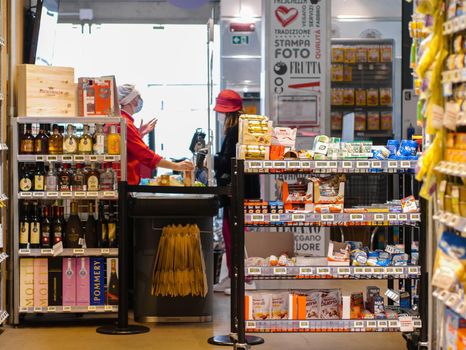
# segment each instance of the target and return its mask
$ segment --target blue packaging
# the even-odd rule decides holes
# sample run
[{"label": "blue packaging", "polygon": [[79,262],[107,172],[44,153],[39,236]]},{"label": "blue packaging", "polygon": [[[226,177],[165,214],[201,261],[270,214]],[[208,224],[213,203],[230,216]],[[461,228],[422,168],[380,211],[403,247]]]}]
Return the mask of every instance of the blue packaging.
[{"label": "blue packaging", "polygon": [[393,156],[395,156],[397,152],[400,145],[400,142],[397,140],[388,140],[387,144],[387,148],[390,152],[390,157]]},{"label": "blue packaging", "polygon": [[396,155],[400,157],[404,157],[417,156],[418,144],[416,141],[408,140],[403,140],[396,154]]}]

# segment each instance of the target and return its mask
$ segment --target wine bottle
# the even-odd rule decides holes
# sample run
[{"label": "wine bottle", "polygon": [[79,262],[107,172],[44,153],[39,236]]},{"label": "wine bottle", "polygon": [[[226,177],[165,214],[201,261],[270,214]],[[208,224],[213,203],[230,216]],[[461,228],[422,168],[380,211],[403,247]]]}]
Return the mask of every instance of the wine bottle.
[{"label": "wine bottle", "polygon": [[85,191],[86,187],[85,176],[82,170],[83,166],[83,164],[76,164],[76,169],[73,173],[71,185],[71,189],[74,191]]},{"label": "wine bottle", "polygon": [[96,169],[96,165],[95,163],[91,163],[91,168],[87,171],[86,175],[86,179],[87,191],[98,191],[99,189],[99,180],[100,174],[98,170]]},{"label": "wine bottle", "polygon": [[25,131],[20,140],[20,154],[34,154],[34,137],[32,134],[32,128],[31,124],[26,124],[25,127]]},{"label": "wine bottle", "polygon": [[63,152],[63,137],[60,131],[60,127],[56,124],[54,124],[53,127],[53,134],[50,136],[48,144],[48,153],[51,155],[55,155],[62,154]]},{"label": "wine bottle", "polygon": [[109,258],[110,262],[111,268],[110,276],[108,284],[107,295],[107,304],[110,305],[118,305],[118,300],[119,296],[118,289],[118,283],[119,285],[118,278],[116,265],[117,259],[115,258]]},{"label": "wine bottle", "polygon": [[68,124],[67,129],[67,134],[63,140],[63,152],[66,154],[76,154],[78,151],[78,140],[76,136],[74,134],[74,127],[72,124]]},{"label": "wine bottle", "polygon": [[97,124],[96,126],[97,128],[95,133],[93,137],[93,148],[94,154],[98,155],[102,155],[105,154],[106,148],[106,136],[104,130],[104,124]]},{"label": "wine bottle", "polygon": [[85,237],[86,247],[89,248],[97,248],[98,244],[97,233],[97,224],[94,215],[94,203],[89,201],[88,218],[85,225]]},{"label": "wine bottle", "polygon": [[104,168],[105,166],[105,171],[103,171],[100,175],[100,190],[105,191],[110,191],[114,190],[114,181],[115,175],[112,169],[112,163],[105,163]]},{"label": "wine bottle", "polygon": [[111,248],[115,248],[118,246],[117,237],[117,225],[114,213],[114,208],[112,202],[111,202],[109,206],[109,211],[107,227],[108,227],[108,233],[109,247]]},{"label": "wine bottle", "polygon": [[89,133],[89,125],[85,124],[84,123],[83,129],[83,133],[80,138],[78,148],[79,154],[92,154],[93,150],[93,140],[90,134]]},{"label": "wine bottle", "polygon": [[28,249],[30,240],[29,241],[30,228],[29,230],[30,225],[29,214],[29,206],[28,202],[24,202],[22,207],[22,211],[20,219],[19,228],[20,232],[19,233],[19,245],[20,249]]},{"label": "wine bottle", "polygon": [[81,248],[80,240],[83,236],[82,230],[81,221],[78,215],[78,207],[77,202],[71,202],[71,213],[66,224],[65,243],[66,248]]},{"label": "wine bottle", "polygon": [[38,204],[37,202],[33,202],[33,206],[32,213],[29,226],[30,228],[30,248],[32,249],[36,249],[40,248],[41,227],[41,223],[39,218],[38,209]]},{"label": "wine bottle", "polygon": [[53,239],[53,243],[54,245],[58,243],[63,241],[64,231],[64,226],[60,216],[60,207],[58,206],[54,206],[54,216],[52,226]]},{"label": "wine bottle", "polygon": [[48,172],[46,176],[46,185],[45,190],[48,191],[57,191],[58,187],[58,180],[56,172],[54,167],[54,163],[49,163],[49,168]]},{"label": "wine bottle", "polygon": [[108,228],[107,221],[105,217],[104,205],[102,201],[99,204],[99,213],[97,229],[98,237],[99,248],[107,248],[109,247],[108,234]]},{"label": "wine bottle", "polygon": [[36,172],[35,170],[34,177],[34,191],[44,191],[45,187],[45,174],[44,163],[37,163]]},{"label": "wine bottle", "polygon": [[47,154],[48,150],[48,140],[49,138],[46,133],[45,126],[44,124],[40,124],[40,127],[39,132],[36,136],[34,142],[34,153],[37,154]]},{"label": "wine bottle", "polygon": [[63,163],[63,168],[59,175],[59,190],[62,191],[71,191],[71,187],[72,173],[69,169],[70,165],[66,163],[64,165]]},{"label": "wine bottle", "polygon": [[33,182],[34,178],[31,172],[26,166],[23,162],[20,173],[19,187],[20,191],[24,192],[28,192],[32,190],[33,188]]},{"label": "wine bottle", "polygon": [[41,238],[40,240],[41,244],[41,248],[47,249],[52,247],[52,225],[50,219],[50,213],[49,208],[50,207],[46,206],[43,209],[43,217],[41,227]]}]

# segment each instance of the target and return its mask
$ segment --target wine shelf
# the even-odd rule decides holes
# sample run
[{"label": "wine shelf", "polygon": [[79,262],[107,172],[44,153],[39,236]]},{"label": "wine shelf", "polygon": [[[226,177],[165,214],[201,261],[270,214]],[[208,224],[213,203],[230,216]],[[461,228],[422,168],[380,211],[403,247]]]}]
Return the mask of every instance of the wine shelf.
[{"label": "wine shelf", "polygon": [[89,257],[96,257],[100,256],[111,257],[118,257],[118,248],[94,248],[84,249],[76,248],[74,249],[66,248],[62,250],[64,251],[55,255],[53,249],[20,249],[17,254],[21,257],[51,257],[55,256],[76,257],[82,256]]},{"label": "wine shelf", "polygon": [[433,219],[439,222],[460,232],[466,234],[466,218],[455,214],[442,211],[438,211],[433,217]]},{"label": "wine shelf", "polygon": [[316,267],[318,266],[306,267],[301,266],[285,267],[277,266],[279,267],[246,267],[245,271],[246,275],[249,279],[260,280],[291,280],[314,279],[403,279],[410,278],[414,279],[419,278],[421,271],[420,266],[388,267],[360,267],[348,266],[346,267],[328,266]]},{"label": "wine shelf", "polygon": [[19,307],[19,313],[23,314],[46,313],[107,313],[113,313],[118,312],[118,306],[110,305],[101,305],[97,306],[59,306],[37,307]]},{"label": "wine shelf", "polygon": [[120,162],[120,155],[17,155],[17,162],[51,162],[74,163],[102,162]]},{"label": "wine shelf", "polygon": [[118,191],[61,191],[51,191],[47,192],[37,191],[32,191],[30,192],[18,192],[18,199],[71,199],[75,200],[80,199],[118,199]]},{"label": "wine shelf", "polygon": [[250,227],[259,226],[312,226],[316,225],[323,226],[385,226],[408,225],[417,225],[420,221],[420,213],[409,213],[405,214],[399,213],[363,213],[351,214],[347,213],[335,214],[295,214],[287,213],[285,214],[245,214],[245,225]]},{"label": "wine shelf", "polygon": [[245,160],[245,173],[271,173],[276,172],[280,173],[295,172],[324,173],[394,173],[410,171],[415,169],[417,161],[413,160],[407,160],[403,161],[397,160],[389,160],[383,161],[368,159],[364,160],[341,160],[317,161],[297,160],[277,161]]}]

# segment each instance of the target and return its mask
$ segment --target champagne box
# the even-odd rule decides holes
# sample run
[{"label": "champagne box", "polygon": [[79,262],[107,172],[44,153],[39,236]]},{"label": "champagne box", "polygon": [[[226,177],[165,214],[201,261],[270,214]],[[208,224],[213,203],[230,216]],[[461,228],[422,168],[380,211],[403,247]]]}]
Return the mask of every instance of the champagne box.
[{"label": "champagne box", "polygon": [[76,260],[77,265],[76,268],[77,272],[76,279],[76,305],[81,306],[90,306],[90,261],[88,257],[81,257]]},{"label": "champagne box", "polygon": [[107,266],[106,301],[107,305],[118,305],[118,291],[119,286],[118,275],[118,258],[107,258]]},{"label": "champagne box", "polygon": [[96,258],[92,257],[94,258],[90,258],[90,305],[104,305],[105,275],[105,263],[104,258]]},{"label": "champagne box", "polygon": [[34,261],[34,307],[47,307],[48,305],[48,258],[35,258]]},{"label": "champagne box", "polygon": [[63,306],[75,306],[76,304],[76,258],[64,258],[62,266],[63,286]]},{"label": "champagne box", "polygon": [[62,258],[58,257],[54,258],[49,258],[48,261],[48,306],[61,306],[62,304]]},{"label": "champagne box", "polygon": [[34,259],[30,258],[21,258],[20,261],[20,307],[34,307]]}]

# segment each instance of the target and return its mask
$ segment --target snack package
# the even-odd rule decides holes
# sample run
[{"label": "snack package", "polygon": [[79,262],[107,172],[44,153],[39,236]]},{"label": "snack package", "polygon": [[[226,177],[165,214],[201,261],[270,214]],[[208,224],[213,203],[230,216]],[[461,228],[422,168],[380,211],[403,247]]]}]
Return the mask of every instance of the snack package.
[{"label": "snack package", "polygon": [[239,119],[239,144],[244,145],[267,146],[271,146],[272,134],[272,122],[268,118],[264,116],[252,115],[241,115]]},{"label": "snack package", "polygon": [[321,293],[320,319],[340,319],[340,307],[341,293],[339,289],[337,290],[323,290]]},{"label": "snack package", "polygon": [[373,146],[372,149],[373,158],[379,160],[385,160],[390,156],[390,152],[386,147],[382,146]]},{"label": "snack package", "polygon": [[403,207],[403,213],[414,213],[418,212],[419,209],[418,208],[417,203],[413,195],[412,195],[405,198],[401,199],[402,209]]},{"label": "snack package", "polygon": [[373,297],[374,309],[374,314],[376,318],[383,319],[385,318],[385,310],[384,299],[382,296],[378,295],[377,295]]},{"label": "snack package", "polygon": [[333,46],[332,49],[332,62],[335,63],[344,63],[344,58],[345,54],[344,47],[340,46]]},{"label": "snack package", "polygon": [[324,176],[317,178],[313,178],[312,180],[314,184],[314,203],[319,204],[343,204],[344,199],[345,187],[345,177],[340,175],[335,176],[331,175],[329,176]]},{"label": "snack package", "polygon": [[269,160],[270,154],[270,147],[266,146],[248,145],[239,145],[238,143],[237,152],[237,158],[239,159],[254,160]]},{"label": "snack package", "polygon": [[278,127],[274,127],[273,129],[272,140],[272,145],[281,145],[285,147],[288,147],[295,150],[297,129],[296,128]]},{"label": "snack package", "polygon": [[380,90],[379,88],[380,104],[382,106],[391,106],[392,104],[392,89],[390,88],[381,88]]},{"label": "snack package", "polygon": [[448,290],[454,288],[459,283],[463,288],[466,280],[466,238],[456,235],[455,233],[446,231],[442,235],[438,245],[434,266],[434,272],[432,282],[433,286]]},{"label": "snack package", "polygon": [[350,244],[345,243],[330,241],[328,251],[327,258],[328,266],[350,266]]},{"label": "snack package", "polygon": [[367,264],[367,260],[368,260],[367,254],[364,250],[360,249],[355,249],[351,251],[351,254],[352,266],[364,266]]},{"label": "snack package", "polygon": [[351,82],[352,81],[353,71],[351,66],[344,66],[343,73],[343,81],[347,82]]},{"label": "snack package", "polygon": [[321,294],[318,290],[314,292],[309,292],[305,293],[306,297],[306,319],[319,319],[320,317],[321,303]]},{"label": "snack package", "polygon": [[379,90],[374,88],[372,88],[367,90],[367,106],[374,107],[378,106],[379,104]]},{"label": "snack package", "polygon": [[333,111],[331,113],[331,130],[334,131],[338,131],[342,130],[343,116],[341,112],[337,112]]},{"label": "snack package", "polygon": [[346,47],[344,50],[345,57],[344,58],[344,62],[347,63],[356,63],[356,49],[353,47]]},{"label": "snack package", "polygon": [[373,286],[370,286],[366,287],[366,309],[373,313],[374,313],[374,299],[375,297],[380,295],[380,288]]},{"label": "snack package", "polygon": [[355,90],[356,100],[356,106],[366,106],[367,102],[366,90],[364,89],[357,89]]},{"label": "snack package", "polygon": [[340,82],[344,81],[344,66],[341,64],[332,64],[332,82]]},{"label": "snack package", "polygon": [[366,112],[356,112],[355,115],[355,120],[354,125],[355,131],[365,131],[366,129]]},{"label": "snack package", "polygon": [[398,254],[393,254],[392,257],[391,265],[394,266],[407,266],[408,264],[409,258],[408,254],[402,253],[396,253]]},{"label": "snack package", "polygon": [[245,266],[248,267],[258,267],[267,266],[266,261],[266,259],[259,257],[250,257],[245,259]]},{"label": "snack package", "polygon": [[357,48],[357,52],[356,54],[357,58],[357,62],[360,63],[366,63],[368,60],[368,55],[367,48],[362,46],[361,46]]},{"label": "snack package", "polygon": [[267,293],[261,293],[255,292],[257,293],[247,293],[245,298],[246,314],[248,316],[248,320],[261,320],[271,319],[272,315],[271,314],[272,309],[271,307],[272,299],[272,295]]},{"label": "snack package", "polygon": [[354,100],[354,89],[350,88],[345,88],[347,89],[343,89],[343,105],[348,106],[353,106],[355,101]]},{"label": "snack package", "polygon": [[367,130],[373,131],[380,130],[380,116],[379,112],[370,111],[367,115]]},{"label": "snack package", "polygon": [[351,319],[357,319],[361,318],[361,313],[364,308],[364,297],[362,292],[358,292],[356,293],[351,293]]},{"label": "snack package", "polygon": [[371,46],[367,48],[368,56],[368,62],[371,63],[376,63],[380,62],[380,53],[379,46]]},{"label": "snack package", "polygon": [[392,62],[393,60],[393,51],[392,46],[388,45],[384,45],[380,47],[380,61],[383,62]]},{"label": "snack package", "polygon": [[343,89],[339,89],[333,88],[331,90],[331,104],[334,106],[342,106],[343,104],[344,99],[343,98]]},{"label": "snack package", "polygon": [[381,111],[381,130],[384,130],[389,131],[393,129],[393,124],[392,126],[393,118],[392,112],[383,111],[382,113]]},{"label": "snack package", "polygon": [[287,293],[275,293],[271,295],[271,302],[272,308],[271,315],[271,319],[288,319],[289,317],[289,294]]}]

